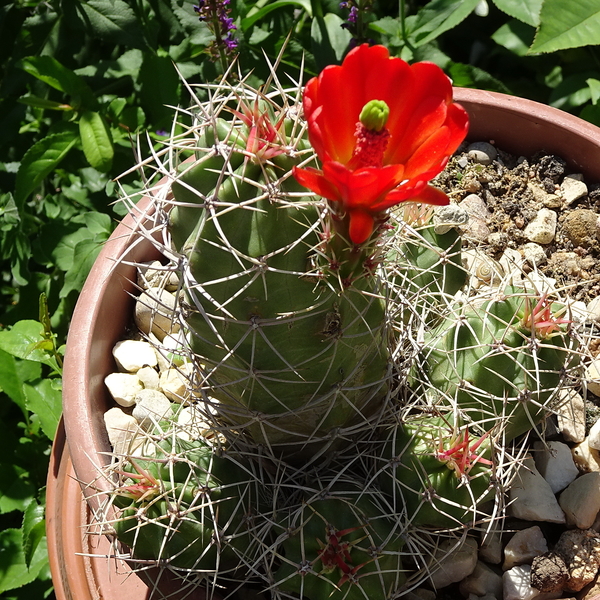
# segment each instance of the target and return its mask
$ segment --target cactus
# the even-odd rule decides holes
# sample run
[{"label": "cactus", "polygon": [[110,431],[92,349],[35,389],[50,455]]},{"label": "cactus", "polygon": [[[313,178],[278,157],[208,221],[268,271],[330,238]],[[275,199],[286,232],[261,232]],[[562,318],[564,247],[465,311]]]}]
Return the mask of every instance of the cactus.
[{"label": "cactus", "polygon": [[[389,378],[387,327],[384,302],[376,274],[364,272],[360,263],[354,271],[335,267],[321,244],[323,205],[308,197],[291,175],[291,167],[304,159],[302,136],[290,141],[290,147],[278,141],[277,153],[266,162],[255,154],[250,161],[235,140],[250,140],[251,132],[243,121],[233,121],[224,142],[228,159],[212,156],[182,172],[173,188],[175,205],[170,218],[170,232],[185,260],[186,269],[182,274],[186,292],[183,308],[190,346],[196,362],[203,365],[206,387],[221,418],[250,434],[255,443],[284,450],[326,438],[333,429],[361,426],[383,405]],[[224,163],[219,173],[206,176],[205,162],[213,169],[215,161]],[[288,118],[279,115],[273,120],[292,130],[296,125]],[[199,125],[216,138],[211,119]],[[340,282],[340,271],[354,280]],[[191,230],[189,221],[195,210],[195,227]]]},{"label": "cactus", "polygon": [[117,518],[111,523],[118,540],[130,548],[136,560],[157,561],[173,569],[194,570],[210,573],[239,573],[251,559],[254,516],[261,513],[265,484],[258,485],[258,480],[248,463],[239,457],[218,451],[202,441],[192,442],[168,439],[156,443],[141,457],[129,457],[113,467],[113,472],[120,477],[112,497],[112,504],[120,510]]},{"label": "cactus", "polygon": [[474,523],[485,516],[477,509],[494,497],[495,490],[491,480],[496,478],[496,470],[492,460],[492,446],[488,434],[478,437],[471,434],[467,427],[458,428],[441,417],[428,414],[420,414],[395,423],[388,431],[383,449],[375,454],[374,466],[381,489],[390,497],[397,513],[404,514],[407,521],[413,526],[440,528],[453,528]]},{"label": "cactus", "polygon": [[568,384],[569,373],[578,365],[578,342],[568,329],[569,320],[558,316],[566,311],[565,306],[521,289],[508,287],[495,298],[479,305],[466,304],[452,307],[437,326],[432,328],[425,336],[422,356],[414,371],[418,389],[436,405],[446,406],[456,425],[476,423],[481,429],[489,431],[496,428],[507,442],[533,428],[551,412],[553,399],[560,388]]},{"label": "cactus", "polygon": [[375,490],[366,490],[365,485],[355,480],[349,481],[337,476],[335,482],[311,495],[305,493],[297,506],[288,509],[286,517],[279,524],[284,532],[278,537],[277,555],[281,564],[274,575],[277,591],[293,594],[293,598],[317,600],[322,598],[356,600],[367,598],[371,600],[384,600],[393,596],[406,580],[405,572],[402,563],[404,541],[401,528],[394,516],[389,503]]}]

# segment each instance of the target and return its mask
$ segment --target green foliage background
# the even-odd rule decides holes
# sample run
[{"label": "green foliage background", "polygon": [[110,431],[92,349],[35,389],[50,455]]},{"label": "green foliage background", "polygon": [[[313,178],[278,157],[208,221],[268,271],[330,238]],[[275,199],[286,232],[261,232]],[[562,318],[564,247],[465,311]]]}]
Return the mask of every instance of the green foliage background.
[{"label": "green foliage background", "polygon": [[[214,37],[208,24],[197,19],[192,0],[13,0],[0,5],[0,413],[0,598],[20,600],[53,597],[45,541],[45,483],[50,447],[60,419],[62,358],[70,317],[83,282],[102,245],[126,209],[113,178],[130,169],[151,146],[158,146],[172,128],[173,106],[186,106],[190,99],[182,78],[191,84],[213,81],[227,65],[214,61],[207,50]],[[409,61],[430,60],[444,68],[457,86],[474,87],[523,96],[558,107],[600,125],[600,69],[598,47],[592,44],[600,38],[600,0],[352,0],[361,15],[355,27],[342,27],[349,12],[335,0],[230,0],[240,52],[239,67],[258,85],[267,77],[263,53],[273,62],[285,46],[281,68],[297,79],[302,61],[306,78],[341,60],[351,44],[362,41],[386,44],[392,53]],[[123,180],[126,192],[141,189],[140,175],[134,171]]]}]

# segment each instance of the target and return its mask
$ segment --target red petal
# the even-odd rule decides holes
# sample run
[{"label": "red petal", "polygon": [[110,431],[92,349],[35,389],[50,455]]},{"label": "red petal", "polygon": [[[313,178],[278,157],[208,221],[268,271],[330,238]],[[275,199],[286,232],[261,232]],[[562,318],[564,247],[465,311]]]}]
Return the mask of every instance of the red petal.
[{"label": "red petal", "polygon": [[368,240],[368,239],[372,233],[374,225],[374,218],[369,213],[358,210],[354,210],[349,213],[350,224],[349,222],[349,235],[352,242],[357,245],[361,244]]},{"label": "red petal", "polygon": [[300,184],[321,196],[329,200],[335,201],[339,201],[341,198],[339,190],[323,176],[323,172],[313,168],[309,168],[303,169],[293,166],[292,173],[296,180]]},{"label": "red petal", "polygon": [[408,201],[439,206],[444,206],[449,204],[448,196],[442,191],[435,187],[427,185],[418,185],[414,187],[406,186],[402,186],[394,190],[387,194],[384,202],[380,203],[377,207],[380,211],[384,210],[402,202]]},{"label": "red petal", "polygon": [[373,205],[379,201],[381,197],[401,183],[403,176],[404,169],[402,165],[389,165],[382,168],[370,167],[359,169],[355,171],[350,170],[346,166],[336,162],[328,162],[323,164],[323,176],[339,191],[342,203],[346,210],[351,210],[355,208],[371,211]]}]

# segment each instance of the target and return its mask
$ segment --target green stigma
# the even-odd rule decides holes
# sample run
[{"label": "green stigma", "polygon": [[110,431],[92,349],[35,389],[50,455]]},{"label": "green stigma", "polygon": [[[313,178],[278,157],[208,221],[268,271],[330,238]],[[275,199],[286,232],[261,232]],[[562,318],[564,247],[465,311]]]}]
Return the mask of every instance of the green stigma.
[{"label": "green stigma", "polygon": [[372,131],[379,132],[385,127],[389,116],[389,108],[385,101],[379,100],[372,100],[365,104],[360,114],[359,119],[362,125],[367,129]]}]

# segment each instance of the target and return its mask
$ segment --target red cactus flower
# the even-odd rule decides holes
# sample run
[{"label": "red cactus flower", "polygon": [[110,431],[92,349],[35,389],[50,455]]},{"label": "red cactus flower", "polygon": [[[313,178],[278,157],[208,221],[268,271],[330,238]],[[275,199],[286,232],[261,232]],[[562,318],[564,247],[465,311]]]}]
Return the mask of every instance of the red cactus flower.
[{"label": "red cactus flower", "polygon": [[294,168],[294,175],[299,183],[334,203],[335,212],[349,217],[349,238],[357,245],[368,240],[384,211],[400,202],[409,201],[440,205],[448,204],[446,194],[428,185],[428,181],[442,171],[451,155],[465,138],[468,127],[468,116],[462,107],[452,102],[451,82],[439,67],[431,63],[408,64],[399,58],[390,58],[388,50],[382,46],[369,46],[364,44],[351,51],[340,66],[329,66],[317,77],[310,80],[304,90],[303,104],[310,140],[322,164],[322,169]]}]

